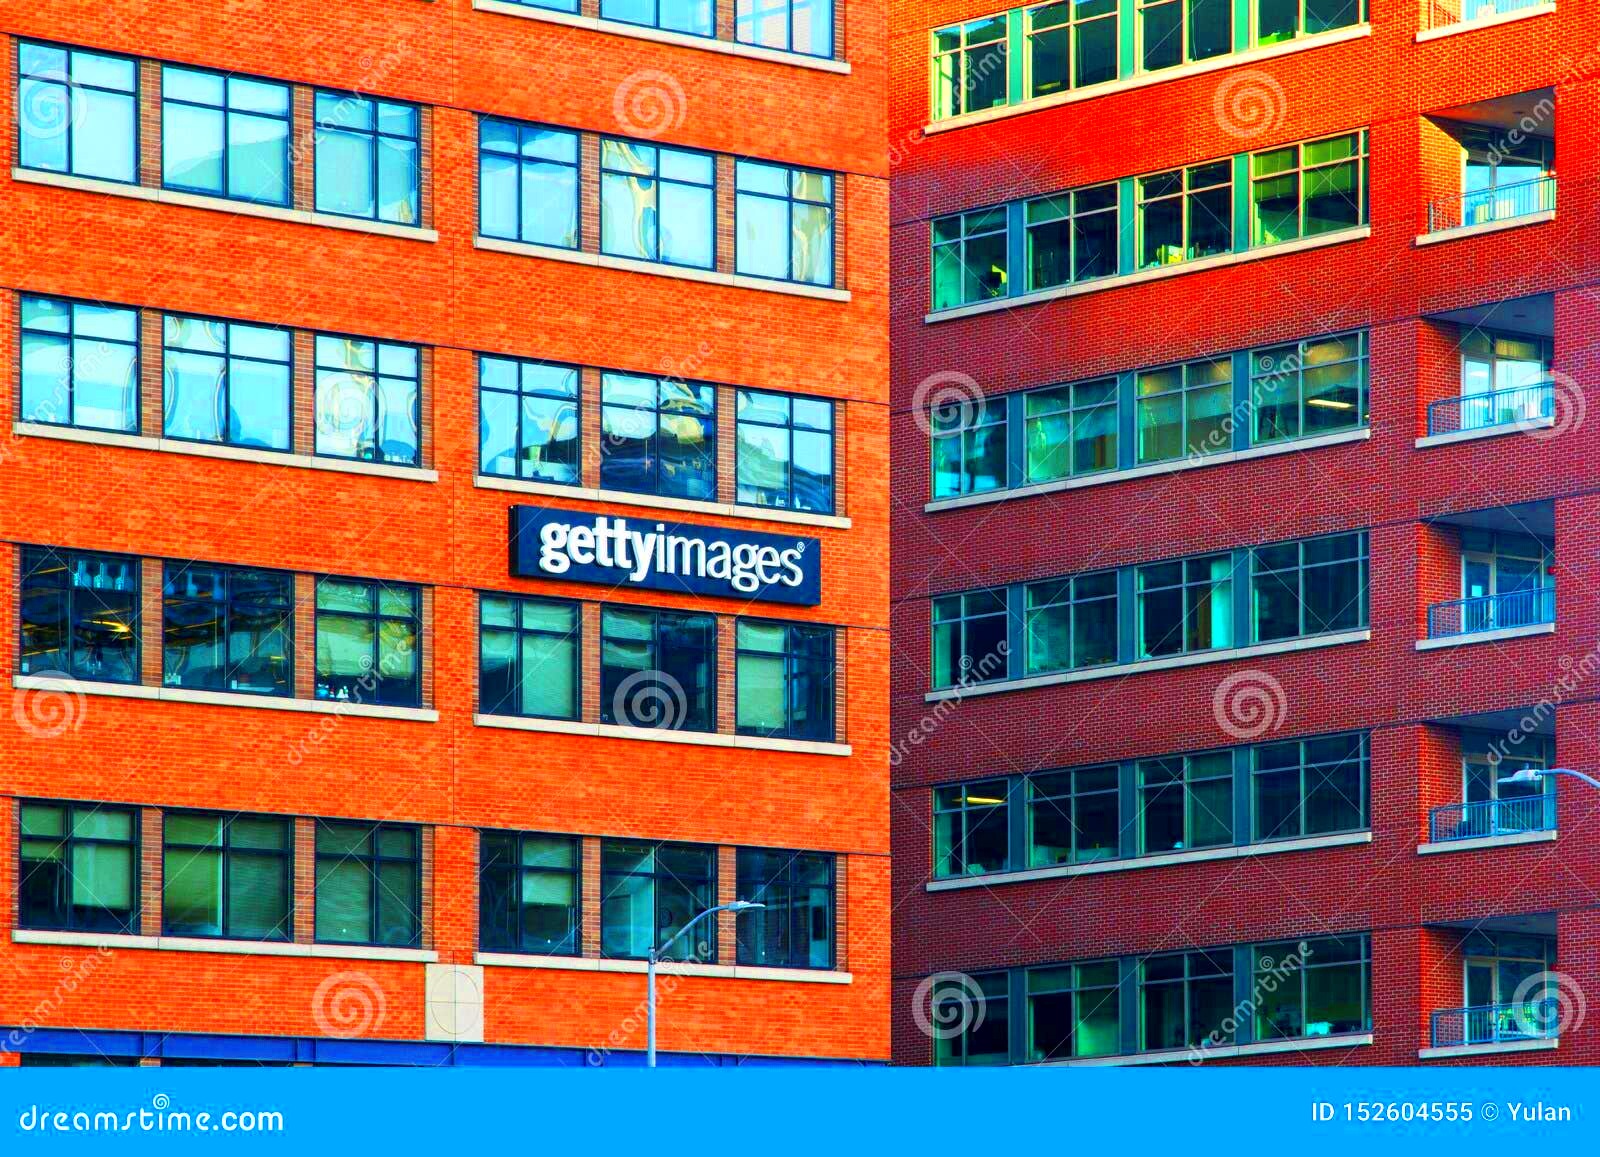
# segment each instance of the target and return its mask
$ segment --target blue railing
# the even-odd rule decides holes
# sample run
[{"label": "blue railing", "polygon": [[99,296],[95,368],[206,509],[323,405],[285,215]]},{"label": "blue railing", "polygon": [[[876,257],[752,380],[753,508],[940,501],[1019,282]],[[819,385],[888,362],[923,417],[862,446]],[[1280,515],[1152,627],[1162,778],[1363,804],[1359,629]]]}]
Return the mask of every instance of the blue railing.
[{"label": "blue railing", "polygon": [[1430,436],[1554,418],[1554,382],[1544,381],[1523,386],[1445,399],[1431,403],[1428,408],[1427,432]]},{"label": "blue railing", "polygon": [[1427,28],[1434,28],[1493,17],[1549,4],[1552,0],[1428,0],[1429,17]]},{"label": "blue railing", "polygon": [[1428,637],[1432,639],[1555,622],[1555,590],[1547,586],[1482,597],[1461,599],[1435,604],[1428,608]]},{"label": "blue railing", "polygon": [[1434,1011],[1431,1020],[1432,1044],[1434,1048],[1495,1044],[1557,1037],[1560,1030],[1558,1001],[1551,997],[1538,1000]]},{"label": "blue railing", "polygon": [[1550,793],[1532,796],[1447,805],[1431,809],[1429,816],[1429,838],[1432,843],[1552,830],[1556,827],[1555,796]]},{"label": "blue railing", "polygon": [[1428,233],[1444,230],[1509,220],[1555,209],[1556,195],[1556,177],[1545,176],[1530,180],[1467,193],[1461,196],[1430,202],[1428,208]]}]

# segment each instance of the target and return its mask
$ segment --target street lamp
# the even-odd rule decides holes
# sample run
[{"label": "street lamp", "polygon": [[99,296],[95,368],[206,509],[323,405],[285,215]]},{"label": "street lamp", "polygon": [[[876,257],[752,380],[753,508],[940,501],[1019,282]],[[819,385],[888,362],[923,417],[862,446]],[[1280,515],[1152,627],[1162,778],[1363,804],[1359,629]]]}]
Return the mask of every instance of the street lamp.
[{"label": "street lamp", "polygon": [[1500,785],[1532,783],[1547,775],[1564,775],[1578,779],[1596,788],[1600,788],[1600,780],[1583,773],[1568,768],[1556,768],[1544,769],[1524,768],[1510,775],[1497,779]]},{"label": "street lamp", "polygon": [[674,944],[706,918],[721,912],[737,913],[766,907],[763,903],[737,900],[706,909],[690,920],[660,947],[651,947],[647,959],[647,1067],[656,1068],[656,978],[658,962]]}]

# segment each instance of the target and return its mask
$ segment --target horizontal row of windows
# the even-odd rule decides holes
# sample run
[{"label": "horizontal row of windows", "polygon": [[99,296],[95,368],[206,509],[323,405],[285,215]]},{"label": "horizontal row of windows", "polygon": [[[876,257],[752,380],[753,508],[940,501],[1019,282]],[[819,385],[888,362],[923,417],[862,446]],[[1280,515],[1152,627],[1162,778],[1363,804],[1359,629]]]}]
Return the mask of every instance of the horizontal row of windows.
[{"label": "horizontal row of windows", "polygon": [[[167,687],[288,697],[295,695],[295,575],[289,572],[198,563],[166,562],[162,572],[161,683]],[[22,549],[19,674],[127,684],[143,683],[141,560],[130,556],[28,547]],[[622,726],[704,732],[717,731],[718,615],[610,605],[599,607],[599,721]],[[413,585],[325,576],[314,579],[315,695],[321,700],[415,708],[423,703],[423,589]],[[479,597],[479,708],[484,714],[582,720],[583,604],[573,601],[483,593]],[[742,618],[735,620],[735,726],[740,734],[822,741],[835,739],[835,635],[833,627]]]},{"label": "horizontal row of windows", "polygon": [[934,877],[951,878],[1064,866],[1365,830],[1368,826],[1368,738],[1361,732],[977,780],[936,787],[933,792]]},{"label": "horizontal row of windows", "polygon": [[935,689],[1217,650],[1362,628],[1368,624],[1368,534],[1364,530],[942,596],[932,599],[932,684]]},{"label": "horizontal row of windows", "polygon": [[1362,130],[935,218],[931,223],[932,309],[938,311],[998,299],[1023,296],[1081,282],[1162,267],[1355,228],[1368,221],[1367,132]]},{"label": "horizontal row of windows", "polygon": [[[834,14],[832,0],[734,0],[733,43],[830,59],[834,53]],[[599,0],[599,18],[701,37],[726,39],[718,30],[718,0]],[[511,0],[527,6],[571,14],[579,14],[579,0]]]},{"label": "horizontal row of windows", "polygon": [[1027,486],[1246,449],[1365,427],[1368,420],[1369,368],[1367,332],[1360,331],[1269,346],[1123,374],[935,407],[928,415],[934,500]]},{"label": "horizontal row of windows", "polygon": [[935,30],[932,34],[932,114],[935,121],[1077,90],[1357,25],[1366,19],[1364,0],[1247,0],[1243,8],[1230,0],[1049,0]]},{"label": "horizontal row of windows", "polygon": [[935,1023],[960,1029],[935,1038],[936,1065],[1004,1065],[1182,1050],[1198,1050],[1252,1043],[1327,1037],[1370,1032],[1372,1017],[1370,938],[1365,932],[1341,935],[1115,958],[963,975],[954,973],[934,983],[930,995]]},{"label": "horizontal row of windows", "polygon": [[[295,940],[295,819],[282,816],[171,810],[161,817],[160,931],[169,936],[288,942]],[[132,807],[52,801],[22,801],[20,807],[19,928],[134,934],[141,933],[141,813]],[[319,943],[420,947],[424,938],[424,829],[416,825],[315,820],[312,939]],[[579,837],[487,830],[481,834],[479,947],[486,951],[582,956],[583,860]],[[706,845],[606,839],[600,841],[600,955],[642,959],[717,902],[718,848]],[[736,897],[765,905],[738,916],[737,961],[742,964],[827,969],[834,967],[834,858],[831,854],[744,848],[736,850]],[[669,958],[714,963],[717,952],[714,929],[705,941],[676,945]]]}]

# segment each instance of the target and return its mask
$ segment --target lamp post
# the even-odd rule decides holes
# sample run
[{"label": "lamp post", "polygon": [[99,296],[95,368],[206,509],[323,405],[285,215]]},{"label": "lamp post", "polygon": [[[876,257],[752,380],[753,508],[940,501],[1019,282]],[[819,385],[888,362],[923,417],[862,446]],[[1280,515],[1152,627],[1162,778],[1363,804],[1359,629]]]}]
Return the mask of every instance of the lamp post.
[{"label": "lamp post", "polygon": [[647,958],[647,1067],[656,1068],[656,979],[658,963],[673,945],[706,918],[721,912],[737,913],[766,907],[762,903],[747,901],[734,901],[706,909],[690,920],[675,934],[659,947],[652,946]]},{"label": "lamp post", "polygon": [[1498,783],[1504,785],[1536,782],[1544,775],[1564,775],[1578,779],[1600,790],[1600,780],[1583,773],[1568,768],[1556,768],[1544,769],[1524,768],[1508,776],[1499,778]]}]

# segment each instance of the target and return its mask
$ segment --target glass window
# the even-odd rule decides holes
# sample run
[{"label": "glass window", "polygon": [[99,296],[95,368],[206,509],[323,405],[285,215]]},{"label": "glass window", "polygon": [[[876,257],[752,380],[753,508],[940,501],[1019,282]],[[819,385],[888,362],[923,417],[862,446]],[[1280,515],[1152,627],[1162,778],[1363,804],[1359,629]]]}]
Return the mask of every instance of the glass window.
[{"label": "glass window", "polygon": [[735,41],[740,43],[828,58],[833,57],[833,0],[735,0]]},{"label": "glass window", "polygon": [[639,260],[708,269],[715,266],[715,161],[711,155],[603,137],[601,144],[600,208],[601,253]]},{"label": "glass window", "polygon": [[952,1033],[941,1031],[934,1036],[934,1062],[935,1066],[986,1066],[1005,1065],[1010,1062],[1009,976],[1005,971],[968,976],[955,975],[935,982],[930,995],[929,1023],[940,1026],[953,1025],[960,1031]]},{"label": "glass window", "polygon": [[138,182],[138,66],[134,60],[118,56],[18,40],[19,79],[16,94],[18,134],[18,164],[23,168],[71,174],[80,177],[134,184]]},{"label": "glass window", "polygon": [[933,67],[934,119],[942,119],[1003,105],[1008,101],[1009,82],[1006,15],[1002,14],[936,30],[933,34]]},{"label": "glass window", "polygon": [[834,405],[833,401],[740,389],[736,398],[736,445],[737,502],[744,504],[829,514],[834,511]]},{"label": "glass window", "polygon": [[717,960],[717,918],[701,921],[690,934],[667,949],[667,943],[702,913],[716,905],[717,848],[701,845],[614,840],[601,841],[601,955],[608,958],[647,958],[652,948],[662,952],[661,959],[713,963]]},{"label": "glass window", "polygon": [[1031,775],[1028,779],[1028,823],[1029,867],[1047,867],[1072,863],[1083,863],[1118,858],[1120,829],[1119,770],[1114,764]]},{"label": "glass window", "polygon": [[777,623],[741,618],[736,625],[736,725],[739,733],[828,742],[835,739],[834,709],[835,705],[834,631],[833,627]]},{"label": "glass window", "polygon": [[1136,185],[1136,205],[1139,269],[1164,266],[1233,251],[1233,218],[1232,161],[1224,160],[1137,178]]},{"label": "glass window", "polygon": [[480,711],[486,714],[524,716],[574,720],[579,717],[580,657],[580,624],[578,603],[487,594],[480,596]]},{"label": "glass window", "polygon": [[415,346],[321,334],[315,336],[315,382],[316,402],[315,452],[319,455],[373,462],[414,466],[419,463],[420,395],[420,354]]},{"label": "glass window", "polygon": [[421,833],[415,826],[382,823],[318,821],[316,833],[315,938],[321,942],[417,947],[421,938]]},{"label": "glass window", "polygon": [[1257,445],[1365,426],[1367,422],[1368,372],[1367,339],[1365,331],[1309,340],[1251,351],[1251,399],[1255,422],[1252,438]]},{"label": "glass window", "polygon": [[140,682],[141,586],[138,558],[26,547],[21,552],[20,629],[19,674],[40,676],[57,675],[88,681],[132,684]]},{"label": "glass window", "polygon": [[351,94],[317,91],[315,98],[315,211],[409,226],[420,226],[419,109],[412,105]]},{"label": "glass window", "polygon": [[293,649],[294,583],[292,574],[198,563],[188,564],[167,563],[165,572],[163,618],[163,683],[168,687],[285,696],[293,695]]},{"label": "glass window", "polygon": [[1118,243],[1119,221],[1117,187],[1114,183],[1029,200],[1023,203],[1027,281],[1024,292],[1031,292],[1118,273]]},{"label": "glass window", "polygon": [[163,185],[167,188],[253,202],[284,206],[290,204],[290,159],[291,87],[287,84],[164,64],[161,77]]},{"label": "glass window", "polygon": [[1255,1017],[1256,1037],[1261,1041],[1363,1032],[1371,1028],[1369,938],[1359,934],[1255,946],[1253,950],[1256,988],[1259,994]]},{"label": "glass window", "polygon": [[577,14],[579,10],[578,0],[510,0],[510,2],[525,4],[532,7],[536,7],[573,14]]},{"label": "glass window", "polygon": [[1115,662],[1118,657],[1118,583],[1116,571],[1106,571],[1028,584],[1024,594],[1024,628],[1026,644],[1026,674],[1030,676]]},{"label": "glass window", "polygon": [[1361,23],[1362,17],[1362,0],[1255,0],[1255,44],[1269,45]]},{"label": "glass window", "polygon": [[989,491],[1007,486],[1007,404],[1003,397],[950,405],[933,405],[928,412],[934,499]]},{"label": "glass window", "polygon": [[1252,773],[1254,837],[1255,841],[1291,838],[1360,830],[1367,827],[1367,762],[1365,736],[1359,733],[1322,738],[1260,745],[1252,750]]},{"label": "glass window", "polygon": [[935,875],[940,878],[982,874],[1007,870],[1010,865],[1008,808],[1009,784],[1006,778],[934,788],[934,849]]},{"label": "glass window", "polygon": [[1137,23],[1139,39],[1139,60],[1144,71],[1153,71],[1230,53],[1233,47],[1232,16],[1233,0],[1137,0]]},{"label": "glass window", "polygon": [[129,433],[139,432],[139,327],[137,310],[23,294],[20,298],[21,347],[20,366],[21,392],[19,418],[23,421]]},{"label": "glass window", "polygon": [[1355,227],[1366,221],[1366,135],[1364,131],[1254,153],[1251,157],[1251,245],[1258,246]]},{"label": "glass window", "polygon": [[739,159],[735,167],[736,201],[736,273],[824,286],[834,285],[834,176],[824,172]]},{"label": "glass window", "polygon": [[737,917],[737,964],[830,970],[834,965],[834,857],[830,854],[740,848],[737,852],[737,899],[764,904],[764,909],[740,913]]},{"label": "glass window", "polygon": [[667,378],[658,378],[606,372],[601,378],[602,435],[599,474],[602,488],[708,501],[716,499],[716,396],[714,387]]},{"label": "glass window", "polygon": [[420,589],[410,585],[325,577],[318,579],[316,591],[316,697],[322,699],[393,706],[419,706],[421,702],[421,634]]},{"label": "glass window", "polygon": [[163,930],[166,935],[262,940],[292,940],[292,904],[293,824],[288,818],[239,814],[168,812],[163,818]]},{"label": "glass window", "polygon": [[998,588],[935,598],[932,605],[933,689],[1007,678],[1009,671],[1009,620],[1006,589]]},{"label": "glass window", "polygon": [[716,730],[716,620],[714,615],[633,608],[604,607],[601,614],[601,723],[643,728],[711,732]]},{"label": "glass window", "polygon": [[1234,1034],[1223,1026],[1235,1016],[1232,950],[1182,952],[1149,957],[1140,963],[1139,990],[1140,995],[1141,1049],[1148,1051],[1201,1047],[1233,1043]]},{"label": "glass window", "polygon": [[581,483],[579,372],[577,367],[525,360],[482,355],[478,356],[480,425],[480,474],[575,485]]},{"label": "glass window", "polygon": [[1001,207],[952,215],[935,219],[931,224],[932,252],[933,310],[937,311],[1006,296],[1008,291],[1007,209]]},{"label": "glass window", "polygon": [[1227,553],[1139,566],[1135,572],[1137,653],[1140,659],[1226,648],[1233,646],[1233,558]]},{"label": "glass window", "polygon": [[581,954],[580,923],[582,902],[580,841],[572,837],[510,832],[483,832],[480,873],[480,947],[485,951],[514,952],[575,956]]},{"label": "glass window", "polygon": [[1032,391],[1023,394],[1025,459],[1025,480],[1029,485],[1115,469],[1118,465],[1118,382],[1114,377]]},{"label": "glass window", "polygon": [[163,325],[164,435],[169,438],[284,451],[291,450],[292,412],[292,341],[287,330],[168,314]]},{"label": "glass window", "polygon": [[1367,624],[1367,533],[1359,532],[1261,547],[1252,549],[1252,620],[1256,642],[1263,642],[1358,628]]},{"label": "glass window", "polygon": [[665,30],[706,37],[714,37],[716,33],[715,0],[601,0],[600,15],[602,19],[661,28]]},{"label": "glass window", "polygon": [[1233,779],[1232,754],[1228,750],[1201,754],[1142,760],[1137,765],[1140,848],[1147,855],[1233,844]]},{"label": "glass window", "polygon": [[579,191],[579,138],[578,133],[490,118],[479,119],[479,233],[485,236],[570,249],[579,248],[580,234]]},{"label": "glass window", "polygon": [[1119,73],[1118,0],[1056,0],[1025,10],[1029,99],[1115,80]]},{"label": "glass window", "polygon": [[22,802],[20,806],[20,878],[18,924],[21,928],[138,934],[139,852],[139,822],[134,809],[95,804]]},{"label": "glass window", "polygon": [[1027,970],[1026,977],[1028,1008],[1028,1058],[1033,1061],[1051,1061],[1071,1058],[1115,1055],[1121,1052],[1119,964],[1115,959],[1095,962]]},{"label": "glass window", "polygon": [[1135,411],[1138,441],[1137,461],[1141,464],[1223,452],[1232,448],[1232,359],[1226,356],[1137,373],[1135,384]]}]

